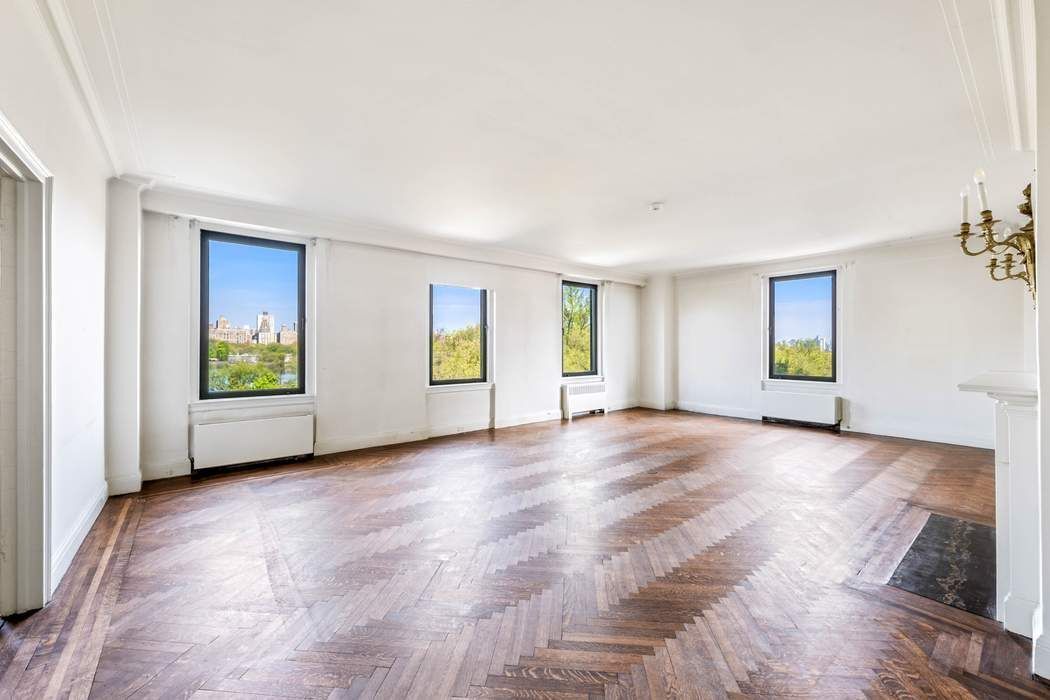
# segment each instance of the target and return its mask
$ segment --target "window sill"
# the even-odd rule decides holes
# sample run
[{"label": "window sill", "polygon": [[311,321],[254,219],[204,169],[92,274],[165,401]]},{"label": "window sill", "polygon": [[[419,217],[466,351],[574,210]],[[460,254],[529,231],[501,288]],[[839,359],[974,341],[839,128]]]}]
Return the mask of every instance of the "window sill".
[{"label": "window sill", "polygon": [[843,385],[841,381],[830,382],[803,380],[771,379],[762,379],[762,386],[763,390],[783,391],[793,391],[801,393],[827,394],[831,393],[835,393],[841,390]]},{"label": "window sill", "polygon": [[600,374],[595,375],[567,376],[561,377],[561,384],[567,384],[589,382],[599,382],[604,381],[604,376]]},{"label": "window sill", "polygon": [[427,386],[427,394],[437,394],[476,391],[488,391],[494,388],[493,382],[477,382],[475,383],[453,384]]},{"label": "window sill", "polygon": [[311,394],[290,394],[286,395],[208,399],[191,401],[189,405],[189,411],[191,415],[230,411],[272,408],[279,407],[284,409],[295,408],[308,409],[312,411],[315,405],[315,396]]}]

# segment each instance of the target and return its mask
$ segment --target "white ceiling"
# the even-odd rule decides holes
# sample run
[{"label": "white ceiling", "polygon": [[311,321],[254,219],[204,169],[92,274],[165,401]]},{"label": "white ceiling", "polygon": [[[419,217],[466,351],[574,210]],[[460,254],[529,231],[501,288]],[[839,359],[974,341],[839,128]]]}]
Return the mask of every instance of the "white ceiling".
[{"label": "white ceiling", "polygon": [[[987,168],[996,212],[1012,209],[1033,167],[1032,155],[1011,150],[1008,107],[988,0],[751,0],[747,2],[667,0],[440,0],[222,0],[75,0],[67,3],[98,111],[119,171],[162,176],[162,185],[204,191],[427,235],[644,273],[794,256],[951,231],[957,223],[957,190],[978,164]],[[647,210],[654,199],[666,202],[659,214]]]}]

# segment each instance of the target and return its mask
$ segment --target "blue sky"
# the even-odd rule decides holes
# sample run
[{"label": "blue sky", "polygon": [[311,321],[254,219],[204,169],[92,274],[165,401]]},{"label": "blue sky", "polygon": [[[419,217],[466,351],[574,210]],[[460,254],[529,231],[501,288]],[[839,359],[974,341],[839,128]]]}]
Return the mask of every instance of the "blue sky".
[{"label": "blue sky", "polygon": [[433,326],[434,330],[454,331],[470,325],[478,324],[480,320],[480,298],[481,290],[455,286],[433,285]]},{"label": "blue sky", "polygon": [[776,282],[775,302],[775,341],[818,337],[831,339],[832,277],[814,277]]},{"label": "blue sky", "polygon": [[291,327],[298,317],[298,256],[296,251],[212,240],[209,244],[209,322],[214,323],[220,315],[225,316],[232,325],[239,327],[246,325],[255,328],[257,315],[266,310],[276,317],[278,331],[281,323]]}]

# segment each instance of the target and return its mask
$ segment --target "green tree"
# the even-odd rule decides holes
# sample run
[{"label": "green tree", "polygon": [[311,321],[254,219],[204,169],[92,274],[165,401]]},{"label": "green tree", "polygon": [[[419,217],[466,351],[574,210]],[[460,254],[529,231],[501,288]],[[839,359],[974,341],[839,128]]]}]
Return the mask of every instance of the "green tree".
[{"label": "green tree", "polygon": [[589,372],[594,369],[591,365],[591,289],[566,285],[563,289],[562,315],[563,371],[567,373]]},{"label": "green tree", "polygon": [[230,349],[230,344],[225,341],[209,340],[209,359],[223,362],[227,361]]},{"label": "green tree", "polygon": [[779,375],[831,378],[832,374],[832,354],[830,350],[823,349],[819,337],[810,339],[795,339],[777,342],[774,347],[774,372]]},{"label": "green tree", "polygon": [[450,332],[440,329],[434,331],[432,339],[432,372],[434,380],[449,380],[477,378],[482,376],[480,324],[474,324]]},{"label": "green tree", "polygon": [[259,364],[244,362],[238,362],[225,366],[211,369],[209,376],[209,387],[212,392],[226,392],[260,390],[277,388],[281,386],[279,376],[267,368]]}]

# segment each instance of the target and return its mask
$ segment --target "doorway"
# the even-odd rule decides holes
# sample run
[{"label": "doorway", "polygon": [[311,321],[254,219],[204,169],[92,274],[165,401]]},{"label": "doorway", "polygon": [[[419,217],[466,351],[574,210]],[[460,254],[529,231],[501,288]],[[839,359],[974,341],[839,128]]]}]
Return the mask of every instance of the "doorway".
[{"label": "doorway", "polygon": [[7,119],[0,112],[0,614],[5,615],[44,607],[52,592],[50,557],[50,237],[52,176]]}]

